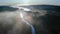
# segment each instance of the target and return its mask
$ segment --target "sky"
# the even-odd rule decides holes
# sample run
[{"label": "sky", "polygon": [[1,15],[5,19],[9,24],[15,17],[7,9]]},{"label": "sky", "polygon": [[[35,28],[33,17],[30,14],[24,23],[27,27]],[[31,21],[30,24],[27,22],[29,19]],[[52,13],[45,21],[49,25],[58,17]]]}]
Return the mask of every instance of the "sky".
[{"label": "sky", "polygon": [[40,4],[38,5],[43,4],[49,4],[56,5],[60,5],[60,0],[0,0],[0,5],[9,5],[20,4]]}]

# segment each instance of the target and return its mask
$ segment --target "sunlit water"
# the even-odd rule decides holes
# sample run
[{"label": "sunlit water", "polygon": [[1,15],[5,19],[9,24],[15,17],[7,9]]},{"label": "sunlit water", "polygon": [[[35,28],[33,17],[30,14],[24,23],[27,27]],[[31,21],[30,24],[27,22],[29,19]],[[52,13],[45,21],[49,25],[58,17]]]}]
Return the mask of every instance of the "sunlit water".
[{"label": "sunlit water", "polygon": [[23,13],[20,13],[20,16],[24,22],[25,23],[29,26],[31,27],[32,33],[33,34],[35,34],[35,27],[34,29],[33,25],[29,24],[29,22],[23,18]]}]

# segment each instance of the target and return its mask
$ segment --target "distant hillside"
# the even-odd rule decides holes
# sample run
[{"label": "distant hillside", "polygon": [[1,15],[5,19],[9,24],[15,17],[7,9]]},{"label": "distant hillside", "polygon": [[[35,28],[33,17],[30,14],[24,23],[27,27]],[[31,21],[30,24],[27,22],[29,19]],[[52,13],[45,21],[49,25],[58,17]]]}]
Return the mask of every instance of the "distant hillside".
[{"label": "distant hillside", "polygon": [[[27,6],[19,6],[22,7],[28,8],[32,9],[32,8],[40,10],[51,10],[56,11],[60,11],[60,6],[50,5],[31,5]],[[16,8],[8,6],[0,6],[0,12],[3,11],[14,11],[19,9],[17,8]]]},{"label": "distant hillside", "polygon": [[[32,11],[36,11],[38,9],[40,13],[44,14],[45,11],[46,11],[46,13],[51,15],[52,14],[57,16],[60,16],[60,6],[56,6],[56,5],[30,5],[30,6],[22,6],[23,7],[32,9]],[[40,11],[40,10],[45,10],[45,11]],[[21,7],[21,6],[20,6]],[[35,9],[35,10],[34,9]]]},{"label": "distant hillside", "polygon": [[28,6],[21,6],[24,7],[31,8],[32,7],[36,9],[43,10],[51,10],[56,11],[60,11],[60,6],[50,5],[32,5]]},{"label": "distant hillside", "polygon": [[18,8],[14,8],[9,6],[0,6],[0,12],[5,11],[13,11],[18,10]]}]

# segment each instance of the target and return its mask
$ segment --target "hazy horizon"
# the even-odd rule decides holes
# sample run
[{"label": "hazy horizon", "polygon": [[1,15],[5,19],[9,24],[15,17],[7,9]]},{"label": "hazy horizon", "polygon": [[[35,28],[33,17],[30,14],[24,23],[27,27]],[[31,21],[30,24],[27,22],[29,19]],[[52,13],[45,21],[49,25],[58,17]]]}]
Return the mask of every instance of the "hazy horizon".
[{"label": "hazy horizon", "polygon": [[54,5],[60,5],[60,0],[0,0],[0,5],[38,5],[43,4]]}]

